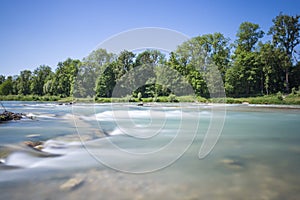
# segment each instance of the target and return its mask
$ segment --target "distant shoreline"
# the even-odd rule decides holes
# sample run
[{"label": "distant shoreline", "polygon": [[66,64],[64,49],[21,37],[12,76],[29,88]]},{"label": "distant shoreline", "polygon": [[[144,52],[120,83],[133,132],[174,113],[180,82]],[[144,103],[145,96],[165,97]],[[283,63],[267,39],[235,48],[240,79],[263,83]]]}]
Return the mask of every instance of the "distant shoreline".
[{"label": "distant shoreline", "polygon": [[256,97],[236,98],[227,97],[225,98],[208,98],[188,96],[178,96],[173,97],[167,96],[144,98],[139,99],[134,97],[114,98],[78,98],[68,97],[64,98],[57,96],[43,96],[27,95],[29,96],[14,95],[0,96],[0,101],[28,101],[47,102],[70,103],[76,102],[89,103],[112,103],[110,102],[119,103],[126,102],[139,103],[143,102],[144,103],[169,103],[167,102],[174,103],[178,102],[183,103],[217,103],[236,104],[240,104],[277,105],[300,105],[300,95],[293,95],[289,94],[291,95],[283,96],[273,95]]}]

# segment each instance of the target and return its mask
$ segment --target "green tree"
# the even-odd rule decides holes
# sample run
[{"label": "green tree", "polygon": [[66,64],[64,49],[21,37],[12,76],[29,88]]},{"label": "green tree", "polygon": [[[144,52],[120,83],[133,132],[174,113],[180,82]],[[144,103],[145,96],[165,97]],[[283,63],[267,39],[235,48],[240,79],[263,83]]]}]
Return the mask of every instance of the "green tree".
[{"label": "green tree", "polygon": [[294,68],[293,66],[293,69],[291,71],[291,87],[293,88],[297,88],[300,92],[300,64],[299,60]]},{"label": "green tree", "polygon": [[[192,64],[192,60],[194,59],[189,53],[185,53],[189,51],[185,42],[183,45],[178,47],[177,51],[178,53],[171,52],[170,57],[167,63],[168,68],[164,69],[164,73],[160,76],[164,80],[164,76],[169,80],[165,80],[167,84],[168,88],[162,88],[165,93],[169,94],[170,92],[179,91],[188,88],[187,81],[193,89],[193,94],[201,96],[208,96],[208,91],[206,86],[206,82],[204,81],[203,74],[196,66]],[[179,73],[177,74],[169,70],[169,68],[176,70]],[[173,91],[168,91],[169,87],[173,89]],[[177,92],[177,94],[182,94],[185,92]],[[184,93],[191,93],[189,90]],[[173,87],[176,86],[176,88]]]},{"label": "green tree", "polygon": [[181,75],[185,77],[193,88],[196,95],[206,97],[209,95],[208,92],[206,82],[204,79],[205,67],[205,59],[206,53],[202,46],[196,38],[193,38],[189,40],[178,46],[175,53],[171,53],[170,57],[169,62],[170,67],[178,71]]},{"label": "green tree", "polygon": [[98,77],[101,75],[101,72],[104,72],[103,68],[105,68],[107,64],[113,62],[115,59],[115,55],[111,53],[109,53],[104,49],[97,49],[89,54],[88,56],[83,59],[82,63],[79,68],[78,73],[76,77],[76,82],[74,90],[74,96],[77,97],[92,97],[96,95],[95,90]]},{"label": "green tree", "polygon": [[226,79],[225,88],[229,96],[239,97],[243,96],[247,96],[256,95],[260,92],[260,76],[261,74],[259,70],[260,66],[259,58],[258,53],[254,52],[247,52],[243,51],[236,55],[232,68],[230,68],[226,74]]},{"label": "green tree", "polygon": [[228,42],[229,42],[229,39],[224,37],[224,35],[220,33],[216,33],[212,34],[208,34],[201,36],[196,37],[195,39],[203,49],[205,54],[206,58],[210,58],[214,65],[215,64],[218,68],[219,72],[220,72],[223,79],[224,81],[226,71],[229,66],[229,56],[230,50]]},{"label": "green tree", "polygon": [[153,49],[149,50],[146,50],[138,54],[135,61],[134,66],[134,72],[130,73],[129,76],[133,77],[133,80],[130,85],[136,90],[134,91],[133,92],[133,96],[138,96],[138,93],[142,93],[142,97],[154,97],[156,93],[156,89],[157,87],[155,83],[156,81],[156,68],[160,67],[162,65],[166,62],[164,54],[158,50],[154,50]]},{"label": "green tree", "polygon": [[121,52],[118,57],[117,60],[116,64],[114,66],[114,72],[117,80],[118,79],[119,79],[130,70],[133,68],[134,63],[133,59],[135,58],[135,54],[132,52],[125,50]]},{"label": "green tree", "polygon": [[300,25],[299,21],[300,15],[293,16],[285,15],[281,13],[273,19],[273,25],[270,29],[268,33],[270,35],[272,35],[272,40],[274,45],[278,47],[283,49],[288,56],[289,58],[289,62],[286,62],[286,64],[282,66],[285,72],[285,80],[286,92],[289,92],[289,74],[293,64],[293,56],[295,53],[295,48],[300,42]]},{"label": "green tree", "polygon": [[32,74],[30,70],[23,70],[25,71],[21,71],[20,74],[16,80],[17,93],[19,94],[26,95],[27,95],[31,93],[30,85],[31,85]]},{"label": "green tree", "polygon": [[0,85],[0,95],[6,95],[13,94],[13,80],[12,76],[8,76],[6,80]]},{"label": "green tree", "polygon": [[54,78],[51,76],[49,76],[47,80],[46,80],[44,85],[43,88],[43,94],[48,95],[53,95],[53,90],[52,85],[53,87],[53,82]]},{"label": "green tree", "polygon": [[[47,84],[47,88],[49,87],[53,89],[53,94],[58,95],[65,97],[67,97],[71,96],[74,90],[74,85],[78,73],[78,69],[81,64],[80,60],[75,60],[68,58],[66,61],[58,63],[58,67],[56,70],[55,75],[52,80],[52,84],[51,87]],[[45,82],[43,86],[47,83],[49,82]],[[45,87],[42,89],[46,89]]]},{"label": "green tree", "polygon": [[254,50],[256,44],[258,43],[259,39],[263,37],[264,33],[261,29],[260,31],[260,26],[257,24],[249,22],[243,22],[240,26],[238,31],[236,35],[237,36],[237,40],[235,42],[236,48],[236,52],[247,51],[245,52],[250,52]]},{"label": "green tree", "polygon": [[147,64],[152,66],[156,66],[156,65],[165,63],[165,56],[160,51],[156,50],[145,50],[137,55],[135,63],[135,66],[139,66],[143,64]]},{"label": "green tree", "polygon": [[[208,97],[209,93],[217,93],[220,88],[219,86],[222,85],[225,79],[225,74],[227,69],[229,65],[229,57],[230,49],[228,43],[229,39],[225,38],[221,33],[216,33],[212,34],[208,34],[201,36],[195,37],[185,42],[177,48],[176,53],[177,60],[171,65],[184,76],[185,76],[194,89],[196,94],[202,96]],[[174,60],[174,56],[171,55],[170,60]],[[210,91],[207,91],[209,87]]]},{"label": "green tree", "polygon": [[280,49],[276,47],[272,44],[269,42],[264,44],[260,44],[259,53],[262,71],[261,81],[261,85],[262,93],[265,94],[274,94],[280,91],[284,90],[284,72],[281,66],[286,62],[287,57],[285,53]]},{"label": "green tree", "polygon": [[44,85],[46,82],[48,77],[52,75],[53,72],[52,72],[50,67],[45,65],[41,65],[41,66],[37,68],[34,70],[32,79],[31,84],[31,90],[33,94],[40,95],[40,96],[45,94],[43,90]]},{"label": "green tree", "polygon": [[113,90],[116,83],[116,81],[114,71],[114,65],[117,63],[113,62],[112,63],[108,63],[103,69],[104,70],[98,78],[96,83],[96,87],[95,89],[97,98],[98,97],[112,97]]},{"label": "green tree", "polygon": [[225,81],[226,79],[225,88],[228,95],[237,96],[246,96],[255,95],[261,92],[261,77],[262,75],[260,62],[259,55],[256,51],[257,44],[260,38],[262,38],[264,33],[260,29],[259,25],[248,22],[243,22],[240,26],[236,36],[237,36],[235,43],[235,51],[232,57],[233,58],[233,62],[232,66],[226,75]]},{"label": "green tree", "polygon": [[0,75],[0,86],[5,80],[5,76],[4,75]]}]

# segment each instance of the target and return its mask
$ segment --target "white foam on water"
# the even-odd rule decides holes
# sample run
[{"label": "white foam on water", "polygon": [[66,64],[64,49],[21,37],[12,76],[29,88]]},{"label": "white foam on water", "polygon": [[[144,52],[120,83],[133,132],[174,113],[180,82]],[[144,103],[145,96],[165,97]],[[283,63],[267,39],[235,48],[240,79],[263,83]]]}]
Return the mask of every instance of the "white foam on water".
[{"label": "white foam on water", "polygon": [[68,154],[66,153],[71,152],[75,149],[80,147],[81,149],[83,143],[75,141],[71,142],[66,142],[53,140],[49,140],[45,142],[43,146],[44,146],[43,151],[48,153],[57,154]]},{"label": "white foam on water", "polygon": [[74,118],[74,114],[71,114],[69,113],[64,115],[58,118],[62,119],[73,120]]},{"label": "white foam on water", "polygon": [[[94,116],[96,116],[96,119],[98,121],[112,121],[114,119],[114,115],[113,111],[103,111],[105,112],[98,113]],[[95,120],[95,117],[93,117],[94,118]]]},{"label": "white foam on water", "polygon": [[[112,110],[101,112],[91,115],[85,116],[87,115],[80,115],[80,118],[86,121],[115,121],[133,119],[147,119],[151,120],[153,118],[180,118],[182,115],[183,111],[179,110],[170,109],[166,110],[163,108],[160,110],[152,110],[148,109],[136,110]],[[67,115],[63,118],[65,118],[69,115]]]},{"label": "white foam on water", "polygon": [[22,106],[27,107],[32,107],[35,108],[33,107],[44,108],[55,107],[59,105],[51,103],[50,103],[40,103],[36,104],[25,104]]},{"label": "white foam on water", "polygon": [[26,116],[31,118],[33,119],[42,118],[51,119],[55,119],[56,117],[56,115],[55,114],[51,114],[37,113],[29,113],[27,114],[26,115]]},{"label": "white foam on water", "polygon": [[128,116],[131,118],[150,118],[151,116],[150,110],[137,110],[135,111],[128,111]]},{"label": "white foam on water", "polygon": [[[49,153],[49,156],[39,156],[40,153],[43,154],[42,152],[38,152],[34,153],[36,150],[27,151],[26,149],[21,149],[11,153],[5,160],[5,165],[12,166],[27,168],[40,167],[65,168],[80,167],[83,165],[81,161],[84,160],[89,160],[91,159],[81,142],[65,142],[53,140],[49,140],[44,143],[44,147],[42,151],[46,154]],[[83,162],[85,166],[92,165],[90,160],[88,164]],[[51,154],[55,154],[55,156],[51,156]]]},{"label": "white foam on water", "polygon": [[181,117],[182,115],[182,111],[180,110],[173,110],[171,111],[166,111],[165,113],[166,117],[173,117],[171,118],[177,117]]},{"label": "white foam on water", "polygon": [[6,165],[15,166],[24,167],[28,167],[32,165],[34,163],[42,159],[44,159],[39,157],[33,156],[25,152],[15,152],[8,156],[5,162]]},{"label": "white foam on water", "polygon": [[134,126],[137,128],[146,128],[150,125],[146,124],[135,124]]},{"label": "white foam on water", "polygon": [[125,134],[121,129],[117,128],[116,128],[111,132],[108,134],[112,136],[119,135],[124,135]]},{"label": "white foam on water", "polygon": [[28,113],[26,116],[34,118],[38,117],[37,116],[37,115],[32,113]]},{"label": "white foam on water", "polygon": [[209,116],[213,114],[209,111],[201,111],[200,114],[201,116],[205,115],[205,116],[209,115]]},{"label": "white foam on water", "polygon": [[[132,119],[151,118],[151,112],[148,110],[133,110],[125,111],[127,110],[123,110],[121,111],[106,111],[99,113],[96,114],[96,120],[99,121],[112,121],[126,119]],[[91,115],[89,119],[95,119],[95,117]]]}]

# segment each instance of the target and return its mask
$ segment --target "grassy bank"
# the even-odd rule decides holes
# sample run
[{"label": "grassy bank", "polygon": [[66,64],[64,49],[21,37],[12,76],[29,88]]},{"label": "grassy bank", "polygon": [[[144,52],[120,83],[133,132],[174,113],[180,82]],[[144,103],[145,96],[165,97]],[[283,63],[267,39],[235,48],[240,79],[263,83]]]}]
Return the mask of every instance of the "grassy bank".
[{"label": "grassy bank", "polygon": [[207,99],[202,97],[186,96],[180,96],[178,97],[174,95],[169,95],[171,96],[164,96],[156,97],[144,98],[140,99],[132,97],[116,98],[97,98],[96,97],[95,102],[99,103],[114,102],[135,102],[137,103],[141,102],[145,103],[154,102],[198,102],[207,103],[210,101]]},{"label": "grassy bank", "polygon": [[244,103],[255,104],[268,104],[291,105],[300,105],[300,94],[293,94],[287,95],[277,94],[275,95],[271,95],[255,97],[239,98],[234,98],[228,97],[224,99],[218,98],[213,98],[207,99],[202,97],[186,96],[178,96],[178,97],[174,95],[157,97],[149,98],[144,98],[140,99],[131,97],[117,98],[95,98],[97,99],[89,98],[74,99],[72,98],[63,98],[58,101],[67,102],[75,101],[78,102],[88,102],[105,103],[109,103],[113,102],[117,103],[128,102],[135,102],[137,103],[142,102],[146,103],[151,102],[188,102],[211,103],[217,103],[240,104]]},{"label": "grassy bank", "polygon": [[180,96],[178,97],[174,95],[150,98],[144,98],[140,99],[131,97],[117,98],[74,98],[72,97],[62,98],[58,96],[47,96],[27,95],[29,96],[14,95],[0,96],[0,100],[5,101],[46,101],[69,102],[83,102],[90,103],[88,102],[104,103],[108,103],[113,102],[117,103],[128,102],[137,102],[135,103],[144,102],[144,103],[151,102],[189,102],[212,103],[218,103],[239,104],[243,103],[256,104],[270,104],[293,105],[300,105],[300,94],[294,94],[286,95],[278,94],[276,95],[272,95],[255,97],[239,98],[233,98],[229,97],[224,99],[219,98],[207,99],[202,97],[184,96]]},{"label": "grassy bank", "polygon": [[58,96],[46,96],[30,95],[7,95],[5,96],[0,96],[0,100],[3,101],[58,101],[62,98]]},{"label": "grassy bank", "polygon": [[[256,104],[266,104],[293,105],[300,105],[300,96],[298,95],[286,95],[288,96],[282,95],[269,95],[267,96],[252,97],[242,98],[229,98],[231,97],[226,98],[225,102],[229,104],[239,104],[243,103]],[[224,102],[224,99],[209,99],[209,102],[213,103],[217,103]]]}]

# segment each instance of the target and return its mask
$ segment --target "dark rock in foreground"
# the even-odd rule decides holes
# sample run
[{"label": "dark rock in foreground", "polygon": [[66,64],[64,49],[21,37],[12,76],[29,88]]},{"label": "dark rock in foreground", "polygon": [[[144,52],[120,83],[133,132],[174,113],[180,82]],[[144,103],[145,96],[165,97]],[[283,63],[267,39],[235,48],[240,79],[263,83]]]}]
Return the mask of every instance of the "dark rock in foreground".
[{"label": "dark rock in foreground", "polygon": [[8,111],[5,110],[1,115],[0,113],[0,122],[15,120],[20,120],[25,117],[25,118],[32,119],[33,119],[33,116],[27,116],[26,114],[20,113],[15,113]]},{"label": "dark rock in foreground", "polygon": [[15,120],[19,120],[25,116],[24,114],[20,113],[15,113],[7,111],[5,111],[1,114],[0,115],[0,121],[6,121]]}]

